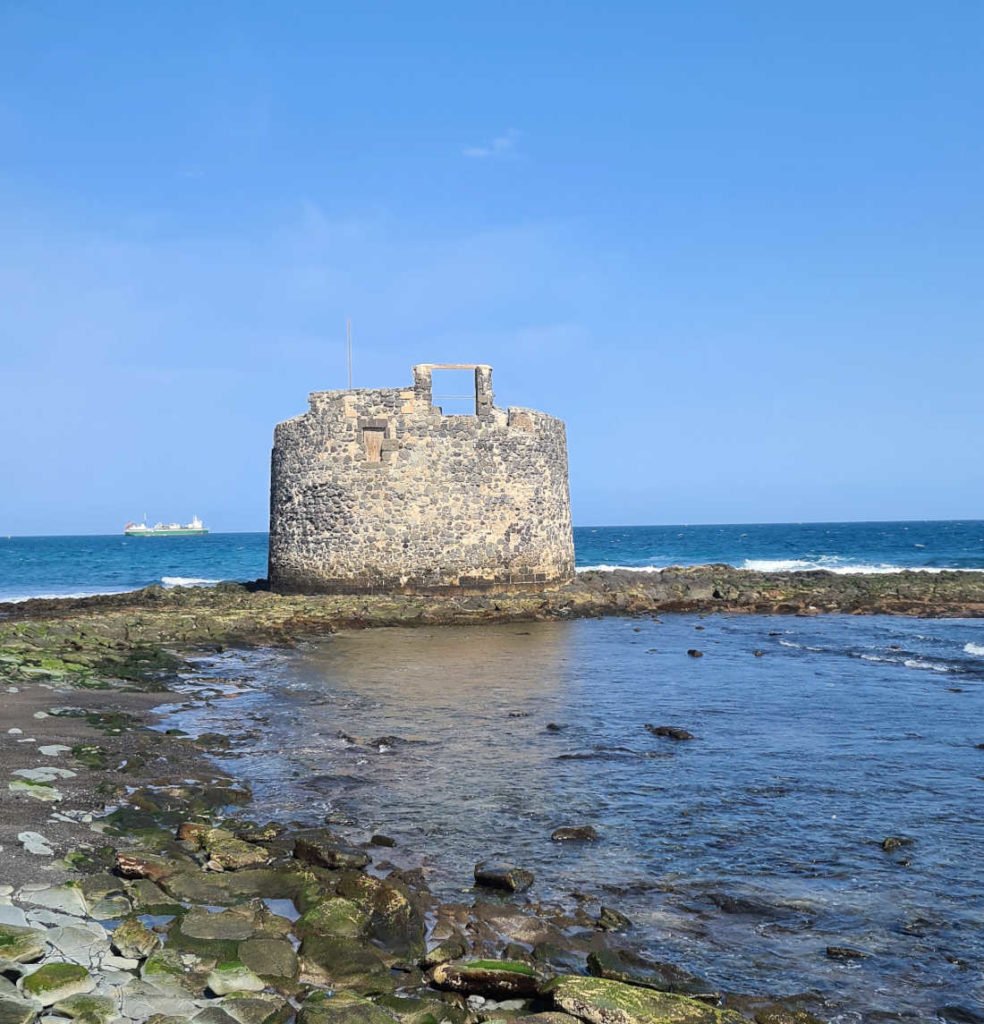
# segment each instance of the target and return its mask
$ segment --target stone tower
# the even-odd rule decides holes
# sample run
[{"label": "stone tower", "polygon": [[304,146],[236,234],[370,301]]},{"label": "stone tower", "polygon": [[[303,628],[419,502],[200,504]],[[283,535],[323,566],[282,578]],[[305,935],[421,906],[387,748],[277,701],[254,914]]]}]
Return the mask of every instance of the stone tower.
[{"label": "stone tower", "polygon": [[[568,483],[565,426],[560,420],[534,410],[494,407],[491,366],[468,364],[423,364],[414,367],[412,388],[342,390],[311,393],[308,412],[276,426],[272,459],[269,577],[272,589],[281,592],[416,592],[455,589],[505,589],[566,581],[573,575],[574,557]],[[475,408],[472,415],[446,415],[432,401],[432,370],[474,370]]]}]

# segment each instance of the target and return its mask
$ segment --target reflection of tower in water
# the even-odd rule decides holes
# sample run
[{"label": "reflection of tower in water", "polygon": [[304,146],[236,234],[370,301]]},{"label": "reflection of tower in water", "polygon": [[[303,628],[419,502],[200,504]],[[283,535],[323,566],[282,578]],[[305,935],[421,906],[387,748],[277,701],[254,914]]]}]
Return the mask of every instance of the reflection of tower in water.
[{"label": "reflection of tower in water", "polygon": [[[550,794],[557,766],[555,738],[544,729],[555,715],[564,715],[572,636],[578,624],[557,622],[382,630],[342,634],[307,652],[297,668],[312,691],[322,686],[331,696],[330,704],[312,706],[305,714],[330,716],[334,730],[358,739],[359,744],[331,744],[318,764],[306,758],[311,773],[331,771],[370,782],[330,797],[364,824],[399,831],[441,833],[466,860],[476,854],[474,835],[496,836],[496,820],[543,820],[543,829],[553,822]],[[392,736],[396,742],[377,744],[372,740]],[[330,734],[323,720],[318,731]]]}]

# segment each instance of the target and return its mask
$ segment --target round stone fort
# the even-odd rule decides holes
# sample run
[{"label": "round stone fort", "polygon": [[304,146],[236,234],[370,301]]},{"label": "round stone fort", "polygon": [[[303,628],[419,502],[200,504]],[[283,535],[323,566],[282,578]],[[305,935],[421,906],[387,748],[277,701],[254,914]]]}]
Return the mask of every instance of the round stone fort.
[{"label": "round stone fort", "polygon": [[[575,571],[564,422],[537,410],[494,406],[491,367],[479,364],[422,364],[414,367],[412,387],[313,392],[306,413],[276,426],[272,456],[269,578],[272,589],[283,593],[424,592],[531,588],[569,580]],[[474,371],[474,413],[448,416],[433,401],[433,370]]]}]

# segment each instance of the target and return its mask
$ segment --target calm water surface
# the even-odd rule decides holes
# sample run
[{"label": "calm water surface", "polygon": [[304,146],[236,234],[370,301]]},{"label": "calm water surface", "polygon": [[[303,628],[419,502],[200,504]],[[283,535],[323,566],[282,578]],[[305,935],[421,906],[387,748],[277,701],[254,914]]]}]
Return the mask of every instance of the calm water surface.
[{"label": "calm water surface", "polygon": [[[254,784],[258,816],[286,814],[302,821],[347,818],[356,837],[383,830],[430,867],[432,887],[445,898],[461,898],[476,860],[500,854],[537,871],[537,895],[566,902],[579,890],[627,913],[636,924],[629,937],[658,958],[674,960],[732,991],[790,994],[814,990],[844,1009],[831,1019],[875,1021],[881,1012],[926,1021],[946,1004],[984,1011],[980,972],[984,953],[983,857],[984,731],[984,622],[842,617],[809,618],[672,616],[662,621],[613,619],[530,625],[383,630],[346,634],[289,654],[228,655],[202,663],[202,672],[235,681],[238,697],[178,715],[184,728],[227,731],[239,740],[226,766]],[[559,845],[548,840],[555,826],[591,822],[604,837],[597,845]],[[658,739],[644,729],[645,723],[680,725],[697,736],[691,743]],[[825,957],[826,945],[854,946],[870,956],[848,964]],[[879,845],[890,834],[912,842],[892,855]],[[699,660],[685,655],[691,646],[706,652]]]}]

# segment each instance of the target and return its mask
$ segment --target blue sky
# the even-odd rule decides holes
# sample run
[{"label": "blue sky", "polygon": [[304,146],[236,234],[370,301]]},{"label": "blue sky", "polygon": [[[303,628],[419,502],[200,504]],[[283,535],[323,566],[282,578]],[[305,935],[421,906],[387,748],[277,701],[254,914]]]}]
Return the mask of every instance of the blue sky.
[{"label": "blue sky", "polygon": [[345,386],[344,319],[354,319],[356,385],[402,385],[416,361],[492,362],[499,403],[537,406],[567,419],[576,524],[984,517],[984,406],[983,6],[976,2],[518,3],[78,3],[0,1],[0,534],[116,532],[128,517],[204,517],[214,530],[264,529],[272,425],[304,410],[308,391]]}]

